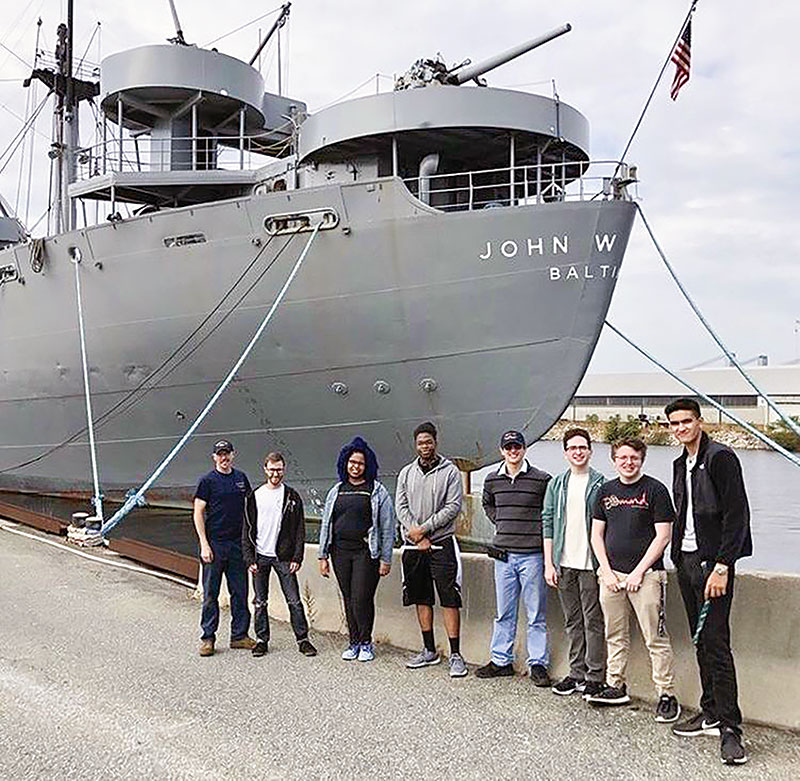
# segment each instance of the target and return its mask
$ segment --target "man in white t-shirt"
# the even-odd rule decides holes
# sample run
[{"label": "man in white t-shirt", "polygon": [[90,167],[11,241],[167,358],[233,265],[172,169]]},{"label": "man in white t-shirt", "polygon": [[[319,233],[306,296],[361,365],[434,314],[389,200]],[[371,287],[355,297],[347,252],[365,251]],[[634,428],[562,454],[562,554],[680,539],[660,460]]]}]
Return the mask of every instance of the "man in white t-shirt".
[{"label": "man in white t-shirt", "polygon": [[562,442],[569,469],[549,481],[542,514],[543,522],[545,577],[547,584],[557,589],[564,615],[569,649],[569,674],[551,688],[555,694],[568,695],[577,692],[589,696],[598,693],[603,687],[605,679],[606,647],[602,609],[599,602],[598,581],[595,573],[597,563],[589,543],[593,510],[597,494],[605,479],[603,475],[590,467],[592,452],[590,433],[583,428],[571,428],[565,432]]},{"label": "man in white t-shirt", "polygon": [[273,569],[276,573],[289,610],[291,625],[296,637],[299,651],[307,656],[314,656],[318,652],[308,639],[308,624],[300,595],[297,575],[303,560],[305,536],[303,501],[295,490],[284,484],[285,460],[279,452],[271,452],[266,456],[264,464],[265,483],[249,493],[246,499],[242,539],[242,550],[245,562],[253,575],[255,595],[254,606],[254,620],[257,642],[252,651],[253,656],[259,657],[267,654],[270,635],[268,610],[269,577]]}]

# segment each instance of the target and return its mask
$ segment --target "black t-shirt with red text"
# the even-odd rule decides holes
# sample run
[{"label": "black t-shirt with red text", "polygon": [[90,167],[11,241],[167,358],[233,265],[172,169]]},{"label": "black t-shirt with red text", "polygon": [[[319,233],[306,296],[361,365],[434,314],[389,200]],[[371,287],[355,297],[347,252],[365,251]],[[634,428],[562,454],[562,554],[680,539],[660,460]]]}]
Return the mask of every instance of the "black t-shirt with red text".
[{"label": "black t-shirt with red text", "polygon": [[[664,484],[647,475],[643,475],[633,484],[622,483],[618,478],[605,483],[599,490],[593,517],[606,523],[604,541],[610,565],[613,570],[627,574],[634,570],[655,537],[655,523],[675,522],[675,514],[668,490]],[[664,570],[663,555],[651,567],[655,570]]]}]

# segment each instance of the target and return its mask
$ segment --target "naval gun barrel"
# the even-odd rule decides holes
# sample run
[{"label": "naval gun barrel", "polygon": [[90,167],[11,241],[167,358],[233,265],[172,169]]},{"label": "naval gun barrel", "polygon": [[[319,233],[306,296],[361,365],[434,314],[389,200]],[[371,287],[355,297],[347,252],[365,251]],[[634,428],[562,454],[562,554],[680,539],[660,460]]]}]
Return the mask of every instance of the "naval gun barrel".
[{"label": "naval gun barrel", "polygon": [[570,31],[572,26],[567,23],[542,35],[522,43],[473,65],[466,66],[450,75],[449,82],[460,85],[478,77],[485,73],[506,63],[513,59]]}]

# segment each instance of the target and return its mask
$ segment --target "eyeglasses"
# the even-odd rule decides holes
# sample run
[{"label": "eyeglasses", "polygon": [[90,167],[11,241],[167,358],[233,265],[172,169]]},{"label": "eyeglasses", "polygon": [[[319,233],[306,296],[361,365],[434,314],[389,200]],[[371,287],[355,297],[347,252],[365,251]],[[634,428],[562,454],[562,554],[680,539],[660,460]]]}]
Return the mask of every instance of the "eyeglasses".
[{"label": "eyeglasses", "polygon": [[284,473],[285,470],[282,466],[281,468],[265,468],[265,472],[268,474],[280,474]]},{"label": "eyeglasses", "polygon": [[613,460],[625,463],[623,462],[638,463],[642,461],[642,457],[638,455],[632,456],[625,456],[615,455]]},{"label": "eyeglasses", "polygon": [[580,446],[570,446],[566,447],[566,452],[588,452],[591,448],[587,446],[582,445]]}]

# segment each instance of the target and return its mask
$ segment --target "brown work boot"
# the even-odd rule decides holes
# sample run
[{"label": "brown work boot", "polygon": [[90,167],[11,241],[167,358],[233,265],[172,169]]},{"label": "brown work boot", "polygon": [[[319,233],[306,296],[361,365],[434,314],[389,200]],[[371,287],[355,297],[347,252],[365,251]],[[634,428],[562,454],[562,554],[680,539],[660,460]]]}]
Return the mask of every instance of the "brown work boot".
[{"label": "brown work boot", "polygon": [[202,657],[209,657],[215,654],[215,644],[213,638],[207,638],[201,640],[199,655]]},{"label": "brown work boot", "polygon": [[242,649],[251,650],[256,646],[256,641],[249,636],[244,637],[236,640],[231,639],[230,644],[230,649]]}]

